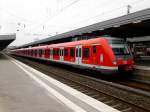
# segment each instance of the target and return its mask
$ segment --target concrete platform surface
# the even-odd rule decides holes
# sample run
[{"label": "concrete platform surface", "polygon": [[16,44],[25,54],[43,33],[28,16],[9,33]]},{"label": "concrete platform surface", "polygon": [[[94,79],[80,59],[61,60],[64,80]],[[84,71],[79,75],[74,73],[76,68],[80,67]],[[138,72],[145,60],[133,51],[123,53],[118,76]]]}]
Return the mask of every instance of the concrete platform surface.
[{"label": "concrete platform surface", "polygon": [[138,65],[134,65],[134,68],[140,70],[150,71],[150,66]]},{"label": "concrete platform surface", "polygon": [[107,106],[107,105],[92,98],[58,81],[24,64],[14,59],[2,54],[0,54],[0,112],[119,112],[119,111],[111,107]]},{"label": "concrete platform surface", "polygon": [[58,100],[51,94],[46,94],[45,90],[38,85],[30,78],[18,67],[4,56],[2,54],[0,57],[0,112],[72,112],[72,110]]}]

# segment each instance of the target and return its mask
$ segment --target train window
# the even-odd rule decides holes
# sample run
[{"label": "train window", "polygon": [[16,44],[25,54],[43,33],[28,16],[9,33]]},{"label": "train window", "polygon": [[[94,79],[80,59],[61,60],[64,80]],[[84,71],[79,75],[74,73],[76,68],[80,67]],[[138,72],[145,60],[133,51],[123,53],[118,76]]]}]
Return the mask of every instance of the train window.
[{"label": "train window", "polygon": [[32,56],[34,56],[35,52],[36,51],[32,50]]},{"label": "train window", "polygon": [[93,53],[94,53],[98,52],[96,50],[96,46],[93,46]]},{"label": "train window", "polygon": [[37,54],[37,50],[35,50],[35,57]]},{"label": "train window", "polygon": [[83,48],[83,56],[84,58],[88,58],[89,56],[89,48]]},{"label": "train window", "polygon": [[63,49],[60,49],[60,56],[63,56]]},{"label": "train window", "polygon": [[33,50],[31,50],[31,56],[33,56],[34,52],[33,54]]},{"label": "train window", "polygon": [[63,53],[61,55],[63,56],[64,55],[64,51],[63,48],[61,53]]},{"label": "train window", "polygon": [[47,50],[45,48],[44,53],[45,56],[47,54]]},{"label": "train window", "polygon": [[47,49],[47,55],[49,55],[49,51],[51,50]]},{"label": "train window", "polygon": [[49,55],[51,55],[51,48],[49,51]]},{"label": "train window", "polygon": [[61,56],[61,52],[62,52],[60,48],[59,53],[60,57]]},{"label": "train window", "polygon": [[76,57],[78,57],[78,48],[76,48]]},{"label": "train window", "polygon": [[73,57],[74,57],[75,52],[74,54],[74,48],[71,48],[70,51],[70,56]]},{"label": "train window", "polygon": [[45,55],[47,55],[47,50],[45,48]]},{"label": "train window", "polygon": [[130,55],[130,53],[127,48],[112,48],[115,55]]},{"label": "train window", "polygon": [[64,51],[64,55],[67,56],[68,56],[68,49],[65,49]]},{"label": "train window", "polygon": [[29,49],[27,52],[28,56],[29,54]]},{"label": "train window", "polygon": [[53,49],[53,55],[56,55],[56,51],[57,50]]},{"label": "train window", "polygon": [[51,51],[51,55],[53,55],[53,50],[49,50]]},{"label": "train window", "polygon": [[53,55],[59,55],[59,49],[53,49]]},{"label": "train window", "polygon": [[39,56],[43,55],[42,54],[42,50],[40,48],[39,52]]},{"label": "train window", "polygon": [[45,50],[43,48],[42,53],[43,54],[45,54]]},{"label": "train window", "polygon": [[55,55],[55,50],[53,48],[53,55]]},{"label": "train window", "polygon": [[50,55],[50,49],[48,49],[47,54]]},{"label": "train window", "polygon": [[57,49],[56,54],[57,55],[59,55],[59,49]]},{"label": "train window", "polygon": [[45,53],[46,56],[48,54],[48,50],[46,48]]},{"label": "train window", "polygon": [[58,54],[57,53],[56,49],[54,49],[54,55]]},{"label": "train window", "polygon": [[78,57],[81,57],[81,48],[79,48],[79,52]]}]

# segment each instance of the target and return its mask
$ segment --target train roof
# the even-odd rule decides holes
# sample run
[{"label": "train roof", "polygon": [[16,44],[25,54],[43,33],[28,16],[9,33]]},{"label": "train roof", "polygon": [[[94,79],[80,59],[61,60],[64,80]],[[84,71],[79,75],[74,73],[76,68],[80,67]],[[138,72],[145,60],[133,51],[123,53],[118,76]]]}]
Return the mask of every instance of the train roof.
[{"label": "train roof", "polygon": [[48,45],[40,46],[32,47],[30,48],[31,47],[27,48],[17,49],[19,50],[32,49],[40,49],[54,47],[61,47],[62,45],[62,47],[67,45],[69,47],[82,44],[82,45],[95,44],[101,44],[97,42],[99,42],[103,40],[107,40],[103,37],[99,37],[97,38],[87,40],[83,40],[70,42],[56,44]]},{"label": "train roof", "polygon": [[99,44],[100,46],[100,43],[97,43],[103,40],[123,40],[123,39],[112,37],[97,37],[97,38],[86,40],[82,40],[70,42],[62,43],[47,45],[39,46],[26,48],[16,49],[18,50],[22,50],[29,49],[27,50],[32,49],[42,49],[56,47],[62,47],[66,46],[71,47],[73,46],[82,44],[83,45],[87,45],[88,46],[90,44],[94,44],[92,45],[97,44],[95,45]]},{"label": "train roof", "polygon": [[95,44],[99,44],[97,43],[101,41],[105,39],[101,37],[100,37],[98,38],[96,38],[87,40],[83,40],[70,42],[63,43],[57,44],[48,45],[44,46],[32,47],[38,49],[42,48],[46,48],[47,46],[47,48],[54,47],[62,47],[60,46],[64,47],[62,46],[68,46],[69,47],[82,44],[82,45]]}]

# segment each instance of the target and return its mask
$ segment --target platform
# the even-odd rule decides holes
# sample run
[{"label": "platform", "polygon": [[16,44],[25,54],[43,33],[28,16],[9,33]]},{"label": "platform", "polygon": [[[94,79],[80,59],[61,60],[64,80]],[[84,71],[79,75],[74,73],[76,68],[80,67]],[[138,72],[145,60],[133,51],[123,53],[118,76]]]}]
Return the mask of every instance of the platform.
[{"label": "platform", "polygon": [[136,74],[149,77],[148,80],[149,78],[149,82],[150,80],[150,57],[143,57],[145,58],[141,58],[135,61],[135,66],[134,64],[135,72]]},{"label": "platform", "polygon": [[119,112],[119,111],[109,106],[90,97],[66,85],[50,77],[16,60],[3,54],[0,54],[0,112]]}]

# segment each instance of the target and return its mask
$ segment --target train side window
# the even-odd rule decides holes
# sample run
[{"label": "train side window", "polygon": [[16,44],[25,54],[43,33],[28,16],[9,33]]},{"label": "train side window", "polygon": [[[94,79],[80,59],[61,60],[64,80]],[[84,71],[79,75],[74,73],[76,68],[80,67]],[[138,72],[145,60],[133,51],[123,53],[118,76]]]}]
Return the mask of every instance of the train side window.
[{"label": "train side window", "polygon": [[53,48],[53,55],[55,55],[55,50]]},{"label": "train side window", "polygon": [[42,54],[42,50],[40,48],[39,53],[40,57]]},{"label": "train side window", "polygon": [[88,58],[89,56],[89,48],[83,48],[83,58]]},{"label": "train side window", "polygon": [[65,49],[64,51],[64,55],[67,56],[68,56],[68,49]]},{"label": "train side window", "polygon": [[64,50],[62,49],[60,49],[60,56],[64,56],[63,55]]},{"label": "train side window", "polygon": [[48,55],[49,52],[47,48],[45,51],[45,55]]},{"label": "train side window", "polygon": [[61,52],[62,52],[60,48],[59,53],[61,57]]},{"label": "train side window", "polygon": [[76,48],[76,57],[78,57],[78,48]]},{"label": "train side window", "polygon": [[81,57],[81,48],[79,48],[79,52],[78,57]]},{"label": "train side window", "polygon": [[47,50],[45,48],[45,55],[47,55]]},{"label": "train side window", "polygon": [[55,49],[54,52],[55,55],[57,55],[57,49]]},{"label": "train side window", "polygon": [[43,50],[44,53],[42,54],[46,55],[46,50]]},{"label": "train side window", "polygon": [[56,54],[58,57],[59,53],[59,49],[57,49]]},{"label": "train side window", "polygon": [[96,46],[93,46],[93,52],[94,54],[98,51],[96,51]]},{"label": "train side window", "polygon": [[57,49],[54,50],[54,55],[57,55]]},{"label": "train side window", "polygon": [[49,55],[50,50],[48,48],[47,51],[47,55]]},{"label": "train side window", "polygon": [[33,56],[34,52],[33,54],[33,50],[31,50],[31,56]]},{"label": "train side window", "polygon": [[61,54],[62,53],[61,55],[63,56],[64,54],[64,50],[62,48],[61,52],[62,50]]},{"label": "train side window", "polygon": [[56,51],[57,50],[53,49],[53,55],[56,55]]},{"label": "train side window", "polygon": [[36,50],[37,56],[38,54],[38,52],[40,51]]},{"label": "train side window", "polygon": [[73,57],[74,57],[75,52],[74,54],[74,48],[71,48],[70,51],[70,56]]},{"label": "train side window", "polygon": [[43,54],[45,54],[45,50],[43,48],[42,53]]},{"label": "train side window", "polygon": [[51,55],[51,49],[49,49],[49,55]]},{"label": "train side window", "polygon": [[35,50],[35,57],[37,54],[37,50]]},{"label": "train side window", "polygon": [[51,55],[53,55],[53,50],[51,48]]},{"label": "train side window", "polygon": [[49,52],[47,48],[45,51],[45,55],[48,55]]}]

